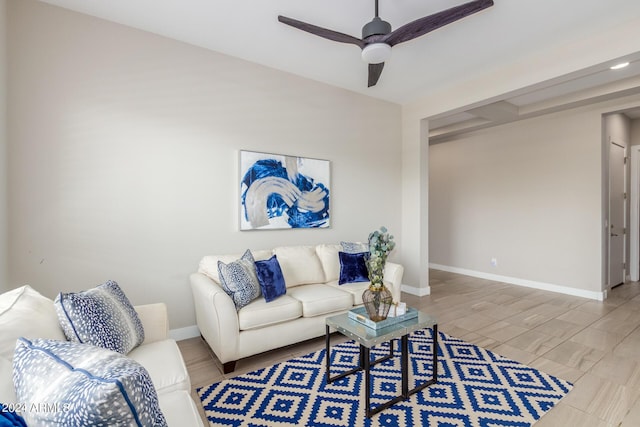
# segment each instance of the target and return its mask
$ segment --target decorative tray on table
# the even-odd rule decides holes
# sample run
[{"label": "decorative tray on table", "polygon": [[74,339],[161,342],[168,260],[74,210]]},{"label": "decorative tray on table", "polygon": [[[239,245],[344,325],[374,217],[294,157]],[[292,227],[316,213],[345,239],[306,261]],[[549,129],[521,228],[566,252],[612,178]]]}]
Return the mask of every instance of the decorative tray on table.
[{"label": "decorative tray on table", "polygon": [[368,315],[364,306],[363,306],[352,309],[348,313],[348,317],[372,329],[379,329],[414,318],[418,317],[418,310],[408,307],[405,314],[393,317],[387,317],[386,319],[376,322],[371,320]]}]

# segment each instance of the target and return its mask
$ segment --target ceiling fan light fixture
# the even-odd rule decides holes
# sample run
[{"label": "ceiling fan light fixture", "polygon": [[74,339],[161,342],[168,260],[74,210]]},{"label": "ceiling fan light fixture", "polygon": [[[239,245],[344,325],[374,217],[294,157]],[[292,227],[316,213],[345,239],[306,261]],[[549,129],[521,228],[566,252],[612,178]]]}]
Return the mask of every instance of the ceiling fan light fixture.
[{"label": "ceiling fan light fixture", "polygon": [[391,56],[391,46],[385,43],[373,43],[366,46],[362,51],[362,57],[363,61],[369,64],[377,64],[386,62]]}]

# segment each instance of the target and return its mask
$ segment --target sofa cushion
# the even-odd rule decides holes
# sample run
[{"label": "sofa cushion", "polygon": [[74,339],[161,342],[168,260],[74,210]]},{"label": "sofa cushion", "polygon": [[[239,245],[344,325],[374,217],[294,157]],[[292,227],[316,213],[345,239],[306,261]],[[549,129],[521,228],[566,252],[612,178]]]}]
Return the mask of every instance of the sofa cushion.
[{"label": "sofa cushion", "polygon": [[[17,402],[13,383],[13,369],[12,362],[4,357],[0,357],[0,403],[5,403],[5,404]],[[2,425],[0,422],[0,426]]]},{"label": "sofa cushion", "polygon": [[256,273],[255,262],[251,252],[247,250],[240,259],[227,263],[218,260],[218,267],[221,284],[225,292],[232,298],[237,310],[248,304],[260,295],[260,287]]},{"label": "sofa cushion", "polygon": [[0,356],[9,361],[13,359],[16,341],[19,337],[34,338],[46,338],[60,340],[66,340],[65,335],[60,327],[54,306],[53,301],[45,297],[27,285],[4,293],[0,297],[0,342]]},{"label": "sofa cushion", "polygon": [[76,293],[60,293],[55,300],[55,306],[59,321],[66,336],[70,341],[94,345],[121,353],[125,355],[144,341],[144,330],[137,313],[124,293],[115,281],[109,281],[92,289]]},{"label": "sofa cushion", "polygon": [[286,287],[284,277],[276,255],[274,255],[267,260],[255,261],[255,267],[261,290],[266,302],[270,302],[286,293]]},{"label": "sofa cushion", "polygon": [[173,339],[165,339],[165,340],[144,344],[131,351],[127,356],[144,366],[148,373],[158,393],[164,393],[176,390],[183,390],[190,391],[191,385],[190,378],[183,360],[182,355],[176,343]]},{"label": "sofa cushion", "polygon": [[266,326],[295,319],[302,316],[302,306],[300,302],[287,294],[282,296],[275,300],[268,303],[262,298],[257,299],[252,302],[238,311],[239,330],[247,330]]},{"label": "sofa cushion", "polygon": [[160,407],[164,414],[168,425],[173,426],[204,427],[204,425],[197,407],[187,391],[181,390],[168,393],[158,393]]},{"label": "sofa cushion", "polygon": [[321,284],[315,284],[311,285],[303,285],[292,288],[288,291],[288,295],[301,302],[302,308],[302,313],[303,317],[312,317],[350,309],[353,305],[353,297],[349,292],[345,292],[339,289]]},{"label": "sofa cushion", "polygon": [[347,283],[340,285],[338,281],[327,282],[326,285],[331,287],[336,288],[342,291],[347,292],[352,295],[352,305],[359,305],[363,304],[362,298],[362,294],[369,286],[371,282],[359,282]]},{"label": "sofa cushion", "polygon": [[[241,258],[242,254],[225,255],[212,255],[203,257],[199,264],[198,272],[203,274],[209,277],[219,284],[221,283],[220,281],[218,269],[218,261],[222,261],[223,263],[227,264]],[[273,250],[252,250],[251,252],[254,260],[264,260],[270,258],[273,254]]]},{"label": "sofa cushion", "polygon": [[339,284],[341,285],[346,283],[361,282],[369,281],[368,276],[368,271],[366,263],[366,258],[370,252],[354,253],[339,252],[340,266]]},{"label": "sofa cushion", "polygon": [[25,403],[28,408],[48,403],[61,405],[60,410],[31,410],[22,414],[29,425],[121,425],[166,426],[166,421],[159,407],[157,394],[146,370],[137,362],[116,352],[90,345],[61,341],[35,339],[31,341],[20,337],[17,343],[14,358],[14,382],[18,401]]},{"label": "sofa cushion", "polygon": [[338,256],[338,252],[342,250],[341,245],[335,244],[321,244],[316,246],[316,252],[321,262],[325,275],[325,280],[328,281],[339,280],[340,265]]},{"label": "sofa cushion", "polygon": [[287,246],[275,248],[274,252],[277,256],[288,288],[302,284],[325,283],[325,275],[321,263],[314,246]]}]

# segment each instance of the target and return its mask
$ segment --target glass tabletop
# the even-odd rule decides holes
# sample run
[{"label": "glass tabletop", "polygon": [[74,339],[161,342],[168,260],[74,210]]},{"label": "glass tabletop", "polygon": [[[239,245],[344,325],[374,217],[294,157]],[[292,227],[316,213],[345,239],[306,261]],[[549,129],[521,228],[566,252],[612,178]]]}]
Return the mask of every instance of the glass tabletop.
[{"label": "glass tabletop", "polygon": [[434,317],[425,313],[418,311],[418,316],[414,318],[401,322],[396,323],[380,329],[372,329],[357,321],[350,318],[347,313],[328,317],[326,319],[326,324],[348,337],[369,348],[395,338],[399,338],[417,330],[433,327],[437,322]]}]

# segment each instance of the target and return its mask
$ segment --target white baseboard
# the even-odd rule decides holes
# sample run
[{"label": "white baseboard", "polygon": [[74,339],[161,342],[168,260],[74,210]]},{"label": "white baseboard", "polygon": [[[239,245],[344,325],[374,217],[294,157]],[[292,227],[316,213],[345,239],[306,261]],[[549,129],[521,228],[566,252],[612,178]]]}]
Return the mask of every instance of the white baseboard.
[{"label": "white baseboard", "polygon": [[460,268],[430,263],[429,267],[433,269],[456,273],[479,278],[501,282],[532,288],[575,296],[602,301],[606,298],[606,291],[591,291],[559,285],[540,282],[482,272]]},{"label": "white baseboard", "polygon": [[426,288],[410,286],[411,285],[402,284],[401,286],[401,290],[409,294],[421,297],[424,296],[430,295],[430,288],[428,285]]},{"label": "white baseboard", "polygon": [[200,332],[197,325],[192,325],[187,327],[175,329],[170,329],[169,334],[170,338],[175,339],[173,340],[179,341],[200,336]]}]

